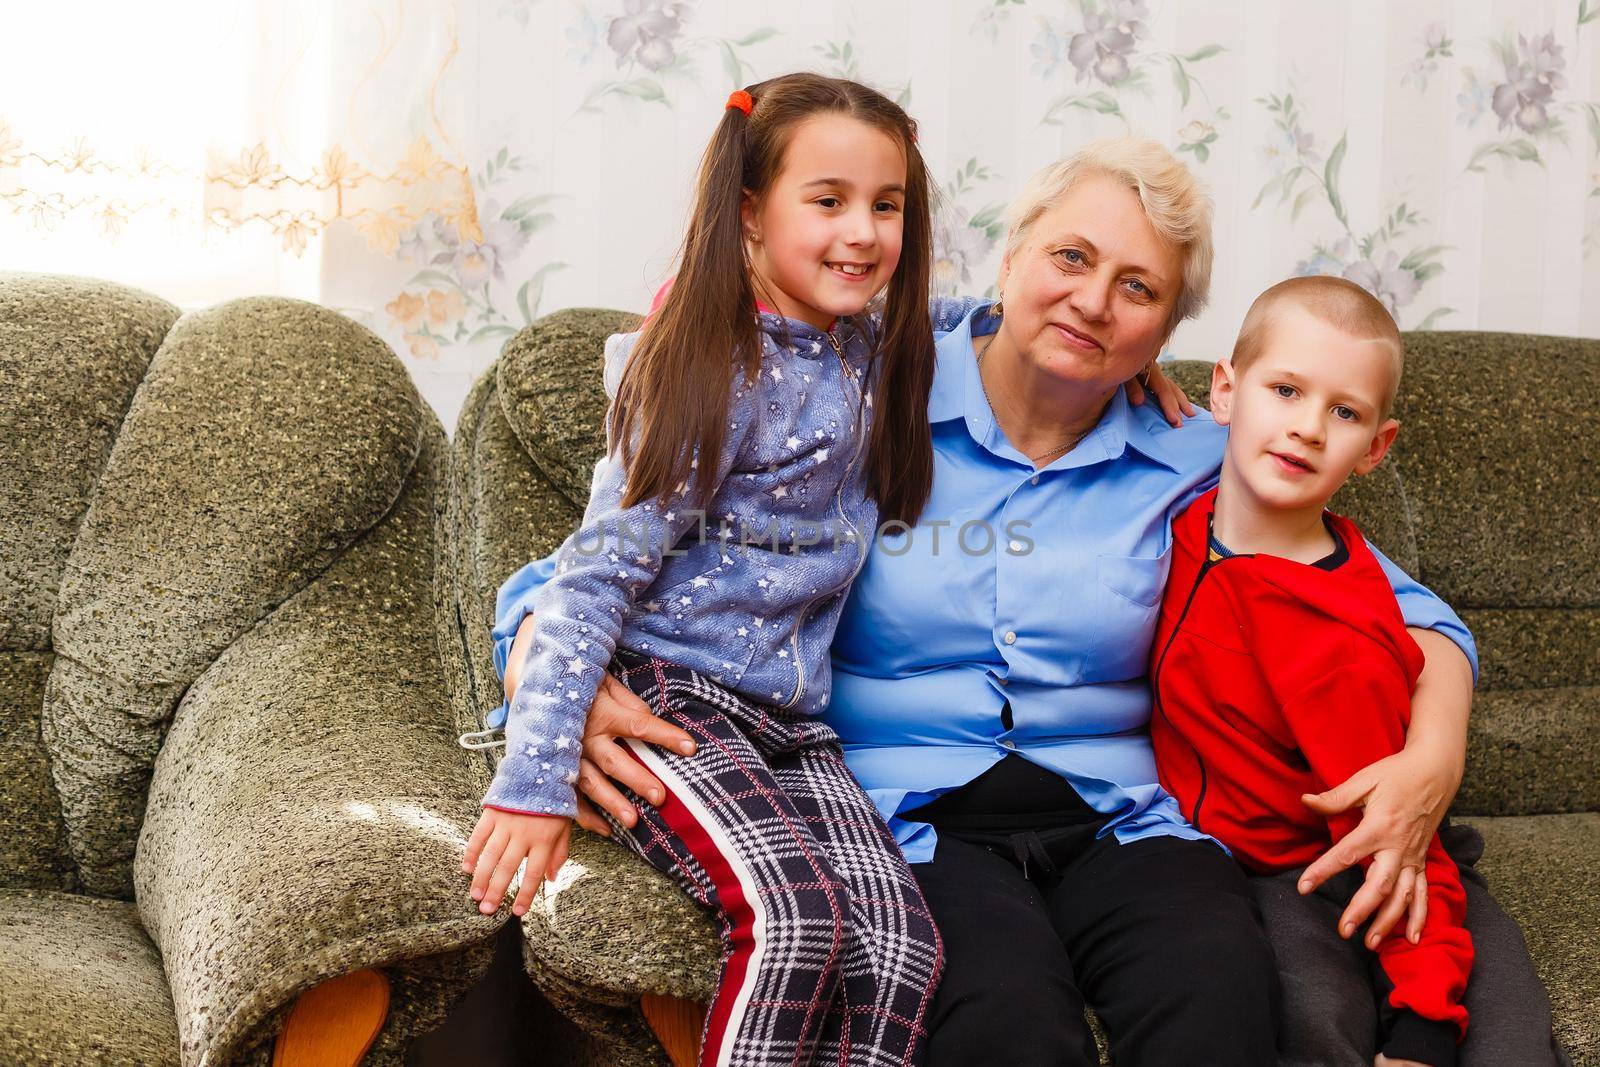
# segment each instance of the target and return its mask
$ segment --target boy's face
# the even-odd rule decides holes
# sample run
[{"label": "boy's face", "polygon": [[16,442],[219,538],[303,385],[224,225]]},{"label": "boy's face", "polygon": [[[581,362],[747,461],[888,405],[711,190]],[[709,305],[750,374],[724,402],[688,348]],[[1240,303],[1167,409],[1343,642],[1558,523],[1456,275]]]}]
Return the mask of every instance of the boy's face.
[{"label": "boy's face", "polygon": [[1397,421],[1379,417],[1394,368],[1392,354],[1382,342],[1357,339],[1299,309],[1286,306],[1273,318],[1264,347],[1241,375],[1235,375],[1229,360],[1219,362],[1214,372],[1211,399],[1215,421],[1230,428],[1225,458],[1241,484],[1263,506],[1282,509],[1322,508],[1352,473],[1367,474],[1379,464],[1399,430]]}]

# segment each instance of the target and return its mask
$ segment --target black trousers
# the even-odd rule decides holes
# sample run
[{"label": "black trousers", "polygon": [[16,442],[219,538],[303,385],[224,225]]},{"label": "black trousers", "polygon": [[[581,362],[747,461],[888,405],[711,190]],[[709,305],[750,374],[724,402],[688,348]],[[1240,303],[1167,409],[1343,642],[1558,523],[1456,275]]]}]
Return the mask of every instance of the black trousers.
[{"label": "black trousers", "polygon": [[[1277,955],[1283,996],[1280,1067],[1370,1067],[1378,1047],[1378,1010],[1369,976],[1374,955],[1365,949],[1360,935],[1344,941],[1336,933],[1338,916],[1363,879],[1358,869],[1342,872],[1310,896],[1301,896],[1295,887],[1302,869],[1249,879]],[[1537,975],[1520,928],[1492,897],[1484,877],[1474,866],[1483,853],[1483,838],[1470,825],[1447,822],[1440,830],[1441,841],[1458,866],[1467,900],[1466,925],[1473,939],[1474,961],[1463,1003],[1470,1017],[1466,1038],[1458,1047],[1459,1067],[1552,1067],[1570,1062],[1555,1043],[1548,997]]]},{"label": "black trousers", "polygon": [[989,1063],[1020,1067],[1096,1064],[1096,1047],[1082,1015],[1087,1002],[1104,1023],[1117,1067],[1178,1064],[1274,1064],[1278,984],[1274,959],[1246,878],[1232,859],[1212,843],[1163,836],[1120,845],[1113,836],[1095,837],[1107,818],[1087,806],[1061,777],[1012,754],[970,784],[907,815],[934,825],[940,837],[933,861],[911,866],[944,940],[947,966],[929,1016],[927,1067],[960,1067]]}]

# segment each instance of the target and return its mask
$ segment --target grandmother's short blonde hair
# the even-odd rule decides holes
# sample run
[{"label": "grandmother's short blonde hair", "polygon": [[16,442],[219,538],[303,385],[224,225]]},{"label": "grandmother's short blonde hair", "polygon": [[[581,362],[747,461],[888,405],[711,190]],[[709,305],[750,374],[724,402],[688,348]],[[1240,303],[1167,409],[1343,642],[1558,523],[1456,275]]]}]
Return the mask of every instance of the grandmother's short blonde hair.
[{"label": "grandmother's short blonde hair", "polygon": [[1213,257],[1212,202],[1209,192],[1191,170],[1156,140],[1117,137],[1091,142],[1072,155],[1038,171],[1007,210],[1008,231],[1006,253],[1008,257],[1021,245],[1032,225],[1085,176],[1105,175],[1137,192],[1146,215],[1156,232],[1179,249],[1181,264],[1180,292],[1173,306],[1169,329],[1200,312],[1208,300]]}]

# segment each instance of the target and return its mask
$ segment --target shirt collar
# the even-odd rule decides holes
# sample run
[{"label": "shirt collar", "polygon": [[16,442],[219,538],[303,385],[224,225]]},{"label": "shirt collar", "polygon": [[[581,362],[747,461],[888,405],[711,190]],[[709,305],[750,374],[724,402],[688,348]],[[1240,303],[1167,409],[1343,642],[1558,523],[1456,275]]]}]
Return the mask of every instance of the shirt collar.
[{"label": "shirt collar", "polygon": [[[975,306],[953,329],[938,340],[936,370],[928,407],[930,425],[964,418],[971,438],[992,452],[1004,447],[1013,459],[1021,456],[1004,443],[983,390],[973,351],[973,339],[995,332],[998,321],[989,314],[990,301]],[[1130,403],[1124,389],[1117,389],[1098,425],[1072,450],[1041,469],[1045,470],[1083,466],[1118,458],[1128,447],[1174,471],[1182,471],[1182,462],[1169,451],[1168,436],[1173,432],[1152,399],[1137,408]]]},{"label": "shirt collar", "polygon": [[[977,381],[972,338],[994,332],[997,323],[988,313],[989,303],[982,303],[973,307],[952,330],[937,340],[935,377],[930,393],[928,411],[930,423],[937,423],[962,417],[968,410],[967,400],[969,371],[975,389]],[[977,400],[980,406],[984,404],[980,388]]]}]

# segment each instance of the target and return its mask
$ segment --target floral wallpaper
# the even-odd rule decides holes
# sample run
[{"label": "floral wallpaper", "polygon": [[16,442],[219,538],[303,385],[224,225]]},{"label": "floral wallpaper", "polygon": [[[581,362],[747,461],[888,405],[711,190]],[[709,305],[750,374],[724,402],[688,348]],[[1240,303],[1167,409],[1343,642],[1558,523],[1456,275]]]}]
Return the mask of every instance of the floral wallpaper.
[{"label": "floral wallpaper", "polygon": [[[670,271],[699,154],[729,89],[800,67],[871,82],[912,111],[940,194],[934,283],[942,292],[990,292],[1003,246],[1003,207],[1031,172],[1092,138],[1127,133],[1163,140],[1211,186],[1217,200],[1217,262],[1212,305],[1173,337],[1170,355],[1211,358],[1228,348],[1242,313],[1259,290],[1290,273],[1342,274],[1376,293],[1406,329],[1488,329],[1600,336],[1600,0],[1411,0],[1378,6],[1244,0],[974,0],[725,4],[716,0],[397,0],[381,5],[258,0],[244,16],[195,2],[149,11],[111,38],[145,34],[151,45],[52,59],[125,84],[134,113],[38,101],[28,57],[0,72],[0,269],[67,269],[141,284],[185,305],[270,290],[322,301],[368,324],[394,346],[448,426],[471,383],[519,328],[557,306],[643,307]],[[66,2],[31,17],[33,34],[68,33],[87,5]],[[220,102],[141,72],[175,65],[215,85]],[[160,42],[198,24],[206,46],[162,56]]]}]

